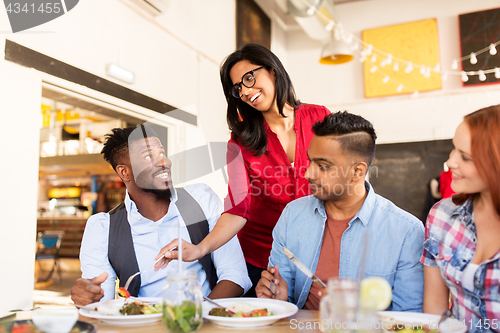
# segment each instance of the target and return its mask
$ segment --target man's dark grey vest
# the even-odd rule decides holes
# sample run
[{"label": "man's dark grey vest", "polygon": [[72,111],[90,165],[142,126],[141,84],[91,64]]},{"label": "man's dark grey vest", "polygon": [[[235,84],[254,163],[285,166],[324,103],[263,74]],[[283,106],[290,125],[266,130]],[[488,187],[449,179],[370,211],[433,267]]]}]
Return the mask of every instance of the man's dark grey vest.
[{"label": "man's dark grey vest", "polygon": [[[127,218],[127,212],[123,202],[114,208],[109,212],[110,218],[108,253],[109,262],[115,271],[120,281],[120,287],[123,287],[129,277],[139,271],[136,254],[134,249],[130,225]],[[183,188],[176,188],[178,198],[176,205],[187,227],[192,244],[198,245],[209,233],[209,226],[204,213],[197,201]],[[210,256],[212,255],[208,254],[198,260],[205,271],[211,290],[215,287],[217,280],[216,270]],[[140,274],[132,282],[128,289],[131,295],[137,297],[141,284]]]}]

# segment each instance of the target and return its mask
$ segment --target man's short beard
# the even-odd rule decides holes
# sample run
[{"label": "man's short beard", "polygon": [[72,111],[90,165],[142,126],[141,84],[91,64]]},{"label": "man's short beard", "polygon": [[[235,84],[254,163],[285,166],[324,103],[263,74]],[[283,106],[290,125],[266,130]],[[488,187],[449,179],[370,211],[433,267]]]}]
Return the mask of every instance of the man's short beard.
[{"label": "man's short beard", "polygon": [[164,189],[155,189],[143,188],[142,190],[145,192],[154,194],[156,196],[161,199],[163,199],[170,200],[172,195],[170,188]]}]

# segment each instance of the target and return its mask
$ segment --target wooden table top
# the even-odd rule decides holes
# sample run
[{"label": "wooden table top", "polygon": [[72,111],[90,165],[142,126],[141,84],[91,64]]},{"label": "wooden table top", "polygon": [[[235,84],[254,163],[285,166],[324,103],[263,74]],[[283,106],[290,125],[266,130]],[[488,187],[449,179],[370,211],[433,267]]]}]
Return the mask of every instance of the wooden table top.
[{"label": "wooden table top", "polygon": [[[293,316],[282,319],[271,325],[261,327],[247,328],[233,328],[216,325],[205,319],[201,328],[195,332],[204,333],[229,332],[241,331],[242,332],[255,332],[264,333],[271,332],[275,333],[290,332],[319,332],[320,323],[319,322],[319,311],[300,310]],[[97,333],[141,333],[145,332],[152,333],[165,333],[166,331],[162,324],[161,320],[151,324],[134,326],[121,326],[104,323],[97,319],[80,316],[79,320],[97,325]],[[16,320],[20,320],[31,319],[32,311],[17,312]]]}]

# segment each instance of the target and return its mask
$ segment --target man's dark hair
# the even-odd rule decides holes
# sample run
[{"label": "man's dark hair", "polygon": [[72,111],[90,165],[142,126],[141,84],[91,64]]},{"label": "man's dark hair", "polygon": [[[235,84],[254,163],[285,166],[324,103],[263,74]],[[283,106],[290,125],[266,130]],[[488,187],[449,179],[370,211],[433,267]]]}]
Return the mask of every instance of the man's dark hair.
[{"label": "man's dark hair", "polygon": [[101,151],[106,161],[109,162],[115,171],[118,164],[123,163],[123,159],[129,159],[129,143],[148,137],[157,137],[157,134],[150,128],[142,124],[137,126],[131,126],[124,128],[114,128],[111,133],[105,135],[106,140]]},{"label": "man's dark hair", "polygon": [[339,112],[341,111],[327,115],[324,119],[313,126],[313,131],[316,136],[337,136],[336,140],[340,143],[343,153],[350,154],[354,154],[363,158],[369,167],[373,160],[375,153],[375,141],[377,137],[372,124],[363,117],[346,112],[348,111]]}]

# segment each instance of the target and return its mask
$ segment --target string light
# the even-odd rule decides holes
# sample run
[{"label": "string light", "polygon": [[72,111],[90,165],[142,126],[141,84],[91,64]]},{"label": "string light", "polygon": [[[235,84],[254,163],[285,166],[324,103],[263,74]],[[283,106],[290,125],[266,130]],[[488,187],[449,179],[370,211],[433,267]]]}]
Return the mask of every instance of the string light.
[{"label": "string light", "polygon": [[[441,72],[441,68],[439,62],[433,68],[420,64],[414,64],[410,61],[395,57],[391,54],[378,49],[373,46],[356,37],[351,33],[346,32],[342,27],[341,23],[337,24],[311,4],[306,0],[301,1],[308,6],[307,14],[310,16],[316,14],[322,17],[324,21],[328,22],[324,29],[330,31],[335,28],[334,33],[334,38],[338,40],[342,39],[349,44],[354,40],[355,42],[351,47],[352,50],[357,50],[361,44],[362,48],[360,55],[360,62],[364,63],[370,55],[371,61],[375,65],[370,68],[370,72],[373,73],[380,69],[375,63],[377,59],[377,53],[385,58],[379,63],[380,67],[384,67],[393,63],[393,71],[397,72],[399,69],[399,63],[406,63],[405,73],[410,74],[413,70],[414,66],[420,68],[420,72],[424,77],[429,78],[432,71],[436,73]],[[478,75],[481,81],[486,80],[486,74],[495,73],[495,78],[500,79],[500,69],[498,68],[466,72],[464,71],[456,71],[458,68],[458,60],[454,59],[451,66],[452,71],[443,71],[441,77],[442,80],[446,80],[449,74],[454,75],[460,75],[462,82],[467,82],[470,76]],[[492,55],[496,55],[497,51],[496,47],[500,44],[499,40],[478,51],[472,53],[459,59],[461,61],[469,59],[472,65],[477,63],[477,56],[487,51]],[[404,84],[399,84],[396,91],[401,92],[404,88]],[[386,73],[382,82],[386,83],[386,77],[395,82],[400,83],[392,79]]]},{"label": "string light", "polygon": [[426,67],[424,76],[425,78],[429,78],[431,76],[431,72],[430,67]]},{"label": "string light", "polygon": [[477,62],[477,58],[474,52],[472,52],[470,56],[470,63],[472,64],[476,64]]},{"label": "string light", "polygon": [[496,55],[497,53],[497,52],[496,48],[494,44],[490,44],[489,49],[489,53],[492,55]]},{"label": "string light", "polygon": [[405,73],[409,74],[411,71],[412,73],[413,67],[411,62],[408,62],[406,67],[405,69]]},{"label": "string light", "polygon": [[484,81],[486,80],[486,76],[484,72],[485,71],[479,70],[479,79],[480,81]]},{"label": "string light", "polygon": [[466,73],[463,71],[461,75],[461,79],[463,82],[467,82],[469,79]]},{"label": "string light", "polygon": [[370,46],[369,44],[366,50],[367,50],[367,54],[366,52],[367,55],[371,55],[373,51],[373,45],[370,44]]},{"label": "string light", "polygon": [[381,81],[385,84],[388,83],[390,79],[390,77],[389,76],[385,76],[383,80]]}]

